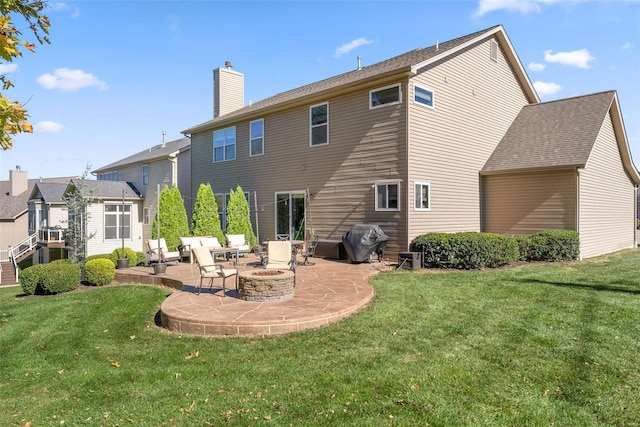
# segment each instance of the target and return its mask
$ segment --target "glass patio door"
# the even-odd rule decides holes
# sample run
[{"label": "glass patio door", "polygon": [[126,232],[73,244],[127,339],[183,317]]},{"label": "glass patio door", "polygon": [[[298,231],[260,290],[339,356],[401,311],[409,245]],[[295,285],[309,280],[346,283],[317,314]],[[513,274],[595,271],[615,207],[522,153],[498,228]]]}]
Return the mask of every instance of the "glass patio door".
[{"label": "glass patio door", "polygon": [[297,240],[304,240],[305,232],[305,192],[287,192],[285,193],[276,193],[276,235],[289,235],[290,239]]}]

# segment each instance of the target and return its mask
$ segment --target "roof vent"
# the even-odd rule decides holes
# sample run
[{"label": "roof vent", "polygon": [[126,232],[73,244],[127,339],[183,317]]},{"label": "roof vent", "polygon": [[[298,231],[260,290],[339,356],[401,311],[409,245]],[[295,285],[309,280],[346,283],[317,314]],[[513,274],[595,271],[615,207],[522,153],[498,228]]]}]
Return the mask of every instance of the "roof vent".
[{"label": "roof vent", "polygon": [[225,67],[228,69],[232,69],[233,65],[231,61],[225,61]]},{"label": "roof vent", "polygon": [[357,56],[357,70],[361,70],[362,69],[361,64],[361,56]]}]

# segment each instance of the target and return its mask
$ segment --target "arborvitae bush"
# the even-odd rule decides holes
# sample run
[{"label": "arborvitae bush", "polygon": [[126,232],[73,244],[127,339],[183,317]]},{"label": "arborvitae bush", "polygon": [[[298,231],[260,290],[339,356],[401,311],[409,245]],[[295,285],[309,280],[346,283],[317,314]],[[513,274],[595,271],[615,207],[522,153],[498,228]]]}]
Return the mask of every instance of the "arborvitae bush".
[{"label": "arborvitae bush", "polygon": [[[177,186],[173,184],[172,188],[166,187],[161,191],[159,204],[160,236],[165,239],[167,246],[170,250],[174,250],[181,244],[180,237],[184,237],[189,235],[189,226],[183,199]],[[157,228],[158,214],[155,215],[152,227],[152,238],[157,240]]]},{"label": "arborvitae bush", "polygon": [[450,268],[463,269],[492,268],[509,264],[517,260],[519,252],[516,239],[511,236],[491,233],[467,232],[460,233],[429,233],[418,236],[411,242],[410,251],[423,253],[423,266],[434,268]]},{"label": "arborvitae bush", "polygon": [[111,283],[115,277],[115,265],[110,259],[92,259],[85,262],[85,279],[90,285],[101,286]]},{"label": "arborvitae bush", "polygon": [[248,201],[241,187],[239,185],[236,190],[231,190],[227,207],[227,223],[226,234],[244,234],[246,243],[251,247],[257,244],[257,238],[253,230],[253,229],[250,217],[250,211]]},{"label": "arborvitae bush", "polygon": [[47,264],[41,264],[30,267],[20,272],[19,279],[20,283],[25,294],[55,294],[69,291],[77,288],[80,283],[81,276],[81,272],[79,264],[58,260],[59,262],[54,262]]},{"label": "arborvitae bush", "polygon": [[210,183],[201,183],[198,190],[192,214],[191,231],[194,236],[209,236],[216,237],[221,244],[225,244],[226,238],[222,230],[217,203]]}]

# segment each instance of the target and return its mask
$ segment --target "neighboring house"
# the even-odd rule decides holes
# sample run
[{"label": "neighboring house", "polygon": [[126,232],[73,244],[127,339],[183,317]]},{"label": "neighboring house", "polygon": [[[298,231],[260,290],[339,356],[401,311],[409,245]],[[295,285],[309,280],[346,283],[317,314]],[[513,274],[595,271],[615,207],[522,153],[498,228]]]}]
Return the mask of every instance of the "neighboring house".
[{"label": "neighboring house", "polygon": [[[523,234],[551,228],[576,229],[581,235],[581,257],[591,256],[635,245],[636,192],[640,177],[631,159],[615,91],[542,104],[502,26],[497,26],[430,47],[417,49],[381,62],[279,94],[243,108],[243,76],[229,68],[214,70],[214,118],[182,132],[191,137],[192,180],[190,197],[194,198],[200,183],[209,182],[219,197],[239,185],[251,195],[252,220],[259,229],[259,240],[273,239],[277,234],[294,232],[306,218],[307,237],[313,232],[323,239],[338,239],[357,223],[377,223],[388,236],[387,255],[407,250],[412,239],[426,232],[492,231]],[[530,150],[521,156],[522,143]]]},{"label": "neighboring house", "polygon": [[143,228],[143,240],[150,239],[153,220],[157,209],[157,190],[159,184],[161,190],[166,186],[176,185],[183,196],[186,211],[190,219],[193,200],[189,197],[191,192],[191,171],[190,138],[183,138],[173,141],[160,144],[93,171],[98,180],[123,181],[131,183],[140,193],[144,199],[142,208]]},{"label": "neighboring house", "polygon": [[[142,195],[135,186],[129,183],[120,181],[94,180],[83,180],[82,183],[73,179],[65,190],[65,195],[73,192],[79,188],[83,197],[91,199],[91,203],[87,209],[88,217],[86,221],[87,234],[91,237],[87,240],[86,256],[110,253],[115,249],[122,247],[124,237],[124,246],[139,252],[143,251],[143,243],[142,210],[143,202]],[[70,214],[69,219],[71,228],[74,220]]]},{"label": "neighboring house", "polygon": [[68,227],[68,214],[66,201],[62,198],[70,180],[66,183],[55,183],[39,182],[35,184],[28,201],[28,223],[29,235],[37,234],[37,240],[38,248],[33,259],[33,264],[47,263],[56,259],[67,258],[65,239],[66,231]]}]

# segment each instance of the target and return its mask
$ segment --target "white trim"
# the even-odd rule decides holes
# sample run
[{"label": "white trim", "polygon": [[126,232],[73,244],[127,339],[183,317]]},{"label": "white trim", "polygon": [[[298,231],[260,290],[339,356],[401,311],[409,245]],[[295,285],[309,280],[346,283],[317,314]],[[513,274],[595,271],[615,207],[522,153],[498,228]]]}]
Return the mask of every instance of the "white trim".
[{"label": "white trim", "polygon": [[[431,211],[431,184],[428,182],[418,181],[414,181],[414,198],[413,211]],[[420,184],[420,191],[425,186],[426,186],[428,190],[427,193],[427,197],[428,207],[424,208],[420,207],[420,208],[416,207],[416,203],[418,195],[416,188]],[[422,201],[422,193],[420,192],[420,201]]]},{"label": "white trim", "polygon": [[[265,135],[264,124],[264,120],[263,118],[255,120],[249,122],[249,157],[255,157],[264,155],[265,149],[265,140],[264,133]],[[252,124],[257,122],[261,122],[262,124],[262,134],[260,138],[262,141],[262,152],[258,154],[252,154],[251,149],[252,151],[252,143],[254,139],[259,139],[257,138],[252,138],[251,131],[252,133]]]},{"label": "white trim", "polygon": [[[368,100],[369,104],[369,110],[390,106],[395,105],[402,103],[402,87],[401,83],[396,83],[382,87],[376,88],[369,91],[369,96]],[[398,100],[392,102],[376,105],[372,105],[372,97],[373,93],[382,91],[388,89],[393,88],[398,87]]]},{"label": "white trim", "polygon": [[[375,199],[374,201],[375,211],[388,211],[395,212],[400,211],[401,203],[401,180],[383,180],[374,182],[374,193]],[[397,186],[397,208],[388,208],[389,203],[388,196],[387,192],[386,208],[378,208],[378,186],[390,186],[392,185]]]},{"label": "white trim", "polygon": [[499,61],[498,60],[498,53],[499,47],[497,41],[493,38],[490,42],[490,59],[495,62]]},{"label": "white trim", "polygon": [[[216,130],[212,133],[212,142],[213,154],[212,152],[213,157],[212,159],[213,163],[218,163],[235,160],[237,156],[237,132],[235,124],[234,126],[230,126],[225,128],[221,128]],[[224,132],[225,136],[225,143],[223,146],[222,144],[224,156],[223,160],[216,160],[215,157],[216,148],[215,141],[215,136],[217,132]],[[226,156],[226,147],[232,144],[226,144],[226,132],[231,129],[235,130],[234,131],[234,140],[233,144],[234,148],[234,157],[227,159]]]},{"label": "white trim", "polygon": [[[329,144],[329,102],[328,101],[313,105],[309,107],[309,146],[312,147],[327,145]],[[313,108],[318,107],[326,104],[326,123],[319,124],[313,125],[312,122],[312,112]],[[322,126],[326,126],[327,132],[326,142],[323,143],[313,144],[313,128]]]}]

